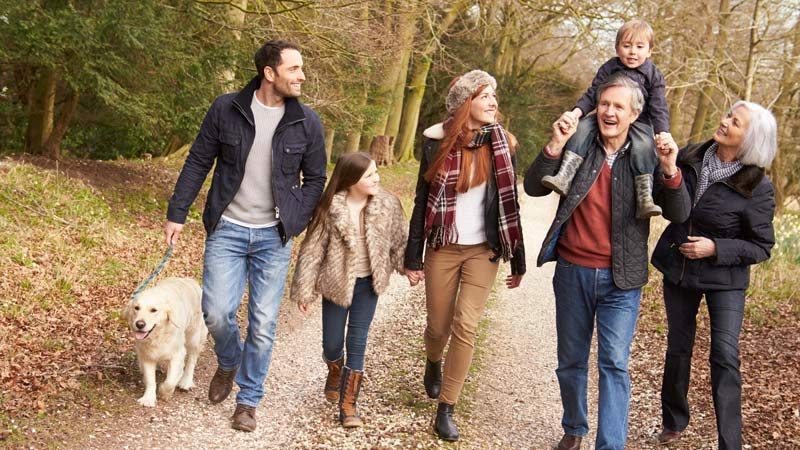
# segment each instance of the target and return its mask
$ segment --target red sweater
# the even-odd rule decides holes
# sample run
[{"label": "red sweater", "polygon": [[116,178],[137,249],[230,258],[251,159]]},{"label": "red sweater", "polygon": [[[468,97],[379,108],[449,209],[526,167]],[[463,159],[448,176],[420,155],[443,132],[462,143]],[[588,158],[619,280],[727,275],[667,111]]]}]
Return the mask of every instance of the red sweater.
[{"label": "red sweater", "polygon": [[604,162],[597,179],[583,200],[574,211],[558,241],[557,248],[558,254],[567,261],[580,266],[594,268],[611,268],[611,203],[612,199],[611,168]]}]

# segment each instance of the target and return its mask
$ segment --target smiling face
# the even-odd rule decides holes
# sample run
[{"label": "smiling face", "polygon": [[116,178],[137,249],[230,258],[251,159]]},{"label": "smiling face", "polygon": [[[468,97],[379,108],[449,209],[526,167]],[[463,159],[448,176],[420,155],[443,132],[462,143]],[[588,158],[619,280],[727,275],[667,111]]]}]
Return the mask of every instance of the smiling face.
[{"label": "smiling face", "polygon": [[628,87],[622,86],[611,86],[602,93],[598,102],[597,111],[598,124],[601,136],[605,140],[625,140],[630,126],[638,117],[638,113],[633,110],[632,106],[632,92]]},{"label": "smiling face", "polygon": [[718,128],[715,132],[713,138],[721,147],[740,148],[744,140],[750,124],[750,113],[748,109],[743,106],[740,106],[727,113],[721,120]]},{"label": "smiling face", "polygon": [[264,70],[264,75],[265,79],[273,83],[273,88],[277,94],[284,98],[297,97],[301,95],[301,85],[306,80],[302,69],[303,65],[303,60],[299,51],[292,49],[284,49],[281,53],[281,62],[276,66],[275,70],[268,66]]},{"label": "smiling face", "polygon": [[349,187],[348,191],[359,196],[373,196],[378,194],[380,186],[380,178],[376,164],[373,160],[367,169],[357,183]]},{"label": "smiling face", "polygon": [[632,69],[637,68],[646,62],[647,58],[651,57],[652,51],[650,43],[641,33],[637,34],[630,33],[623,38],[616,47],[616,51],[617,55],[625,66]]},{"label": "smiling face", "polygon": [[143,340],[147,339],[152,331],[158,326],[162,326],[166,323],[167,317],[167,309],[160,297],[148,295],[148,291],[144,291],[131,301],[126,312],[126,316],[130,328],[133,333],[136,340]]},{"label": "smiling face", "polygon": [[469,129],[477,129],[484,125],[490,124],[496,122],[497,118],[498,105],[497,96],[495,90],[490,84],[481,89],[478,93],[472,100],[468,122]]}]

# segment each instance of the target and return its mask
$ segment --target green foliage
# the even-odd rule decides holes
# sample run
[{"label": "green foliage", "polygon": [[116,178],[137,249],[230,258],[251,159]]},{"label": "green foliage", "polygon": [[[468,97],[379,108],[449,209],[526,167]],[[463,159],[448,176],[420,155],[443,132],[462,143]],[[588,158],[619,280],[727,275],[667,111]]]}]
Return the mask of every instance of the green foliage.
[{"label": "green foliage", "polygon": [[0,38],[7,45],[2,54],[7,65],[0,70],[0,78],[11,102],[0,102],[0,136],[12,140],[4,151],[21,149],[22,133],[11,131],[23,129],[26,124],[26,95],[43,69],[55,70],[59,81],[56,96],[57,105],[68,90],[80,92],[80,104],[64,143],[75,155],[96,158],[134,157],[146,152],[158,154],[172,136],[186,142],[193,137],[209,103],[223,88],[219,80],[220,67],[230,67],[238,56],[231,33],[212,33],[213,25],[198,14],[192,1],[162,1],[158,0],[126,1],[96,0],[79,2],[47,1],[16,2],[0,0],[0,11],[4,11],[8,23],[0,23]]}]

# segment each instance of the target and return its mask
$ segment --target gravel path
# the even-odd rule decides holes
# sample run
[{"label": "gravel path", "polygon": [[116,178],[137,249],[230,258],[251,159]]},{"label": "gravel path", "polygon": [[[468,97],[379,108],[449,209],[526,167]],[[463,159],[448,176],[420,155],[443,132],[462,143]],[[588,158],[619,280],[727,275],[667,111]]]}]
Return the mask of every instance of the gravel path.
[{"label": "gravel path", "polygon": [[371,332],[366,364],[366,375],[359,403],[366,427],[347,432],[337,425],[335,406],[327,404],[322,397],[325,369],[321,359],[320,307],[306,320],[286,302],[282,308],[265,397],[257,412],[258,428],[254,433],[240,433],[229,428],[229,419],[234,407],[234,395],[220,405],[210,405],[206,399],[207,386],[216,365],[210,348],[204,352],[196,376],[197,389],[190,393],[179,393],[169,402],[160,402],[155,409],[140,408],[135,401],[143,389],[140,382],[108,394],[105,401],[111,412],[80,417],[81,437],[65,437],[56,447],[89,449],[128,448],[168,449],[259,449],[263,448],[334,449],[456,448],[473,449],[548,449],[561,437],[560,422],[561,407],[555,373],[555,346],[554,303],[551,282],[553,267],[535,268],[535,258],[558,201],[554,195],[539,200],[526,196],[521,200],[529,269],[521,288],[509,291],[499,283],[481,327],[479,361],[468,381],[456,415],[463,441],[455,446],[436,440],[431,431],[431,420],[437,405],[425,396],[421,384],[424,356],[421,336],[425,323],[423,286],[411,288],[403,277],[394,276],[389,291],[381,297]]}]

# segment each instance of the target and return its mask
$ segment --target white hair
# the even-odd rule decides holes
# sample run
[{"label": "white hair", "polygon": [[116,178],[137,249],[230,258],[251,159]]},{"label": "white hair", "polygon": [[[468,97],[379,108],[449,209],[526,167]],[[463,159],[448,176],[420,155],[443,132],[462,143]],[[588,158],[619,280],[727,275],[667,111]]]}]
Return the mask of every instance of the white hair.
[{"label": "white hair", "polygon": [[743,141],[740,148],[738,157],[742,164],[758,166],[762,168],[766,168],[770,166],[777,152],[777,127],[776,120],[770,111],[758,104],[746,101],[737,101],[730,109],[731,112],[740,107],[746,108],[750,114],[750,122]]},{"label": "white hair", "polygon": [[638,84],[622,72],[615,73],[604,83],[597,89],[596,98],[596,102],[599,103],[601,95],[608,89],[614,87],[625,87],[629,89],[631,93],[631,100],[630,105],[633,111],[639,115],[642,111],[645,103],[643,94]]}]

